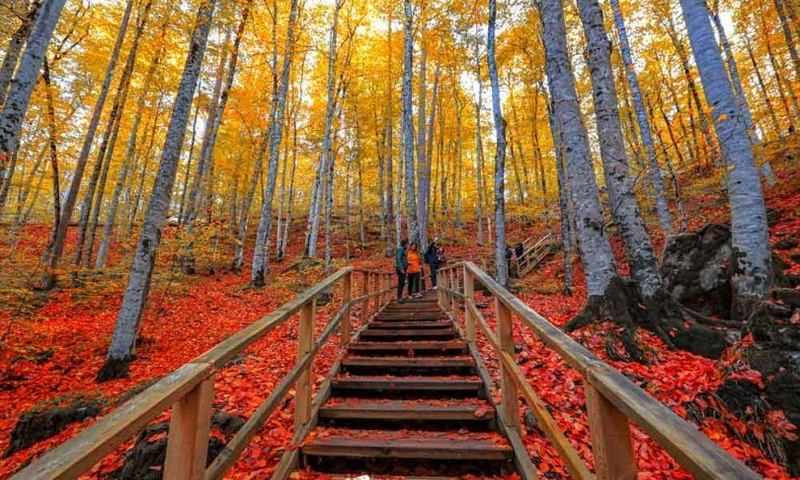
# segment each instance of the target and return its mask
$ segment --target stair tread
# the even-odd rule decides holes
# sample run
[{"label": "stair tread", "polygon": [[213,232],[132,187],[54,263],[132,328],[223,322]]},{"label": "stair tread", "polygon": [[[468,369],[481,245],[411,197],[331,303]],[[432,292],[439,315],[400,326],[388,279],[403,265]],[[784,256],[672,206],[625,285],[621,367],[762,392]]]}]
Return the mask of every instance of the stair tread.
[{"label": "stair tread", "polygon": [[333,398],[320,409],[320,417],[325,418],[393,419],[398,420],[414,419],[419,420],[471,420],[475,421],[490,420],[495,417],[495,410],[487,401],[474,399],[467,399],[459,401],[403,400],[345,399],[339,399]]},{"label": "stair tread", "polygon": [[373,329],[423,329],[448,328],[454,324],[449,320],[443,319],[437,319],[435,320],[406,320],[388,321],[376,320],[368,324],[368,328]]},{"label": "stair tread", "polygon": [[396,367],[464,367],[475,366],[474,360],[470,357],[464,356],[442,357],[347,357],[342,360],[342,366],[353,366]]},{"label": "stair tread", "polygon": [[412,349],[415,350],[429,349],[427,350],[450,350],[467,349],[466,343],[462,340],[450,340],[438,341],[424,340],[422,341],[404,341],[392,342],[370,341],[357,341],[350,345],[349,350],[354,351],[385,350]]},{"label": "stair tread", "polygon": [[322,456],[441,459],[454,460],[461,459],[468,460],[506,460],[510,458],[512,449],[501,435],[494,433],[467,433],[411,431],[407,430],[391,431],[329,429],[317,429],[302,448],[304,454]]}]

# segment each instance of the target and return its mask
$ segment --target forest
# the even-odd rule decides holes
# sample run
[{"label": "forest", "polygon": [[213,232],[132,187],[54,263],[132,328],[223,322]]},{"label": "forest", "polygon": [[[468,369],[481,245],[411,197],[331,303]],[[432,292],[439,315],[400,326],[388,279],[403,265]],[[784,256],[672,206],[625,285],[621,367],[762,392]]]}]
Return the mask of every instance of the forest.
[{"label": "forest", "polygon": [[[0,0],[0,479],[12,477],[203,354],[346,268],[376,272],[375,285],[393,289],[400,241],[443,247],[449,265],[477,265],[497,284],[764,479],[800,479],[800,133],[800,0],[649,0],[402,0]],[[574,450],[599,478],[701,479],[644,430],[630,424],[637,476],[604,477],[593,449],[587,381],[519,322],[508,331],[512,358]],[[259,406],[302,359],[304,311],[259,338],[215,372],[209,462],[233,437],[228,424],[256,418]],[[82,478],[161,479],[171,413],[167,405],[98,462],[87,465]],[[241,457],[228,468],[224,478],[270,479],[284,454],[305,446],[293,428],[301,383],[258,424]],[[541,479],[578,478],[531,408],[520,403],[521,440]],[[338,304],[350,315],[350,275],[341,290],[328,288],[313,300],[311,335],[330,333],[318,319],[336,319]],[[325,371],[343,358],[341,349],[325,343],[314,356],[309,391],[325,386]],[[498,295],[481,280],[473,299],[502,337]],[[497,383],[509,382],[502,357],[491,352],[491,335],[476,343]],[[469,322],[465,266],[461,284],[449,282],[437,293],[439,304],[452,305],[447,288],[460,298]],[[517,473],[474,471],[460,478],[520,478]],[[337,478],[308,466],[290,478]],[[342,326],[333,333],[345,345],[351,333]],[[356,295],[372,292],[367,272]],[[423,288],[437,280],[423,265]],[[353,310],[365,320],[369,302]],[[311,437],[331,434],[321,426]]]}]

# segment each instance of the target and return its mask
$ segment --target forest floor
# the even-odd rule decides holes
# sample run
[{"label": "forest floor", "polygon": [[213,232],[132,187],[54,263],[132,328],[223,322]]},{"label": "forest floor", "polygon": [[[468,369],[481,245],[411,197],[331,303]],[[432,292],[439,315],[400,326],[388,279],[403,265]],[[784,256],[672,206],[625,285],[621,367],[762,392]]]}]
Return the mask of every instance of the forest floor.
[{"label": "forest floor", "polygon": [[[24,412],[63,405],[81,398],[99,402],[105,414],[131,395],[269,312],[325,276],[322,267],[297,263],[303,242],[292,242],[285,261],[274,264],[265,289],[250,289],[248,271],[236,274],[223,266],[229,259],[227,244],[202,252],[201,273],[187,278],[170,268],[178,243],[169,230],[159,257],[159,272],[150,295],[137,354],[129,378],[98,384],[93,380],[103,362],[121,300],[125,277],[124,267],[106,269],[102,274],[79,272],[80,283],[65,282],[64,286],[46,295],[29,289],[37,274],[36,265],[47,238],[46,226],[27,227],[13,247],[0,238],[0,453],[10,446],[10,433]],[[573,336],[729,451],[768,479],[792,479],[768,453],[776,437],[794,435],[779,412],[759,422],[740,420],[726,411],[717,398],[716,389],[730,376],[758,380],[759,374],[737,360],[742,345],[733,346],[720,362],[667,348],[646,331],[639,334],[653,361],[648,365],[609,360],[605,342],[613,326],[604,323],[575,332]],[[249,417],[295,362],[297,322],[293,319],[268,334],[218,374],[214,410]],[[521,366],[578,452],[592,464],[587,421],[579,376],[527,330],[519,328],[515,337],[525,345],[518,357]],[[563,295],[563,256],[559,251],[518,285],[520,298],[557,326],[562,326],[583,307],[586,287],[577,261],[574,294]],[[284,402],[269,419],[228,476],[237,479],[268,479],[283,451],[291,445],[292,402]],[[771,228],[771,242],[800,234],[800,179],[797,175],[797,162],[780,151],[771,154],[780,185],[767,190],[768,208],[777,211],[777,222]],[[690,232],[709,222],[728,222],[727,203],[720,190],[718,179],[688,174],[681,179]],[[641,479],[691,479],[653,440],[634,428],[634,444]],[[35,458],[86,428],[94,419],[69,424],[60,433],[0,460],[0,480]],[[566,469],[538,428],[526,428],[524,439],[544,478],[567,478]],[[439,235],[447,241],[450,260],[486,258],[491,265],[491,248],[470,245],[474,230],[458,234],[445,230]],[[365,249],[352,248],[350,264],[389,271],[394,267],[372,231]],[[94,467],[88,478],[105,478],[120,467],[133,438]],[[316,381],[319,385],[337,353],[335,337],[315,362]],[[547,227],[511,221],[508,234],[512,244]],[[792,273],[800,273],[800,247],[778,253],[790,264]],[[116,264],[131,246],[130,240],[116,245],[109,263]],[[336,299],[321,311],[318,331],[336,304]],[[344,258],[344,237],[335,240],[337,258]],[[316,473],[300,473],[296,478],[326,478]],[[620,242],[614,243],[618,256],[623,256]],[[155,421],[168,420],[168,411]],[[298,224],[296,238],[303,238]],[[715,415],[702,414],[710,409]]]}]

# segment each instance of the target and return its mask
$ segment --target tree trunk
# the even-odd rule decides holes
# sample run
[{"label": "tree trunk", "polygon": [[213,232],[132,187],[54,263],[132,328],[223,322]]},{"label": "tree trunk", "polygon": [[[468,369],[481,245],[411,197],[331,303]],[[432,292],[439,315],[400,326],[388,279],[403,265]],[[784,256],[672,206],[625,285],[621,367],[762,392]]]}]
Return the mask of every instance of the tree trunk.
[{"label": "tree trunk", "polygon": [[[19,63],[19,67],[12,82],[0,116],[0,166],[5,166],[11,159],[15,158],[22,126],[37,79],[45,58],[46,51],[66,0],[46,0],[40,8],[26,46]],[[10,184],[13,176],[13,166],[2,169],[3,174],[1,184]],[[4,209],[7,194],[3,194],[0,198],[0,217]],[[9,191],[4,185],[3,192]]]},{"label": "tree trunk", "polygon": [[[611,45],[605,30],[601,8],[597,0],[578,0],[578,9],[587,43],[587,60],[591,76],[595,115],[604,173],[612,215],[619,227],[625,244],[627,256],[631,266],[632,276],[639,288],[644,299],[654,299],[662,294],[662,285],[652,241],[644,223],[633,188],[633,182],[629,172],[629,160],[626,153],[622,127],[618,107],[618,102],[611,63]],[[656,194],[666,207],[662,184]],[[671,217],[662,226],[667,234],[671,231]],[[655,154],[651,138],[649,138],[648,157]],[[650,159],[651,168],[658,168],[657,159]],[[646,118],[646,113],[637,108],[637,114]]]},{"label": "tree trunk", "polygon": [[683,15],[708,104],[713,107],[713,117],[723,153],[730,166],[727,177],[729,196],[731,208],[732,244],[734,255],[732,282],[735,296],[734,317],[746,317],[766,293],[771,283],[771,255],[769,246],[765,207],[759,177],[745,124],[729,82],[721,56],[716,44],[708,14],[705,0],[680,0]]},{"label": "tree trunk", "polygon": [[[418,132],[417,137],[417,163],[416,167],[417,207],[417,222],[418,238],[421,252],[427,247],[428,208],[428,201],[430,186],[428,175],[428,167],[430,160],[427,155],[427,130],[426,126],[427,116],[427,50],[423,42],[421,49],[421,54],[419,74],[419,83],[417,121]],[[424,32],[422,34],[424,40]]]},{"label": "tree trunk", "polygon": [[402,89],[402,118],[405,178],[405,198],[408,232],[408,237],[411,242],[419,242],[419,233],[417,219],[417,209],[414,182],[414,145],[412,96],[413,52],[413,29],[412,8],[410,0],[404,0],[404,63]]},{"label": "tree trunk", "polygon": [[781,25],[782,31],[786,40],[786,45],[795,70],[795,78],[800,78],[800,60],[788,19],[787,18],[786,12],[783,0],[773,0]]},{"label": "tree trunk", "polygon": [[558,130],[571,133],[562,136],[567,172],[567,181],[570,186],[575,207],[577,230],[580,246],[580,254],[585,272],[589,296],[603,296],[616,274],[610,242],[604,231],[604,222],[597,184],[592,166],[588,138],[582,120],[579,102],[568,56],[564,14],[561,0],[541,0],[541,7],[547,74]]},{"label": "tree trunk", "polygon": [[[78,193],[95,135],[109,90],[129,21],[133,2],[128,0],[121,22],[116,42],[112,51],[98,98],[95,104],[88,128],[76,164],[69,190],[63,204],[59,227],[43,258],[43,266],[51,270],[56,268],[63,252],[67,231],[76,202]],[[42,15],[46,16],[50,5],[60,4],[57,9],[59,13],[55,13],[50,31],[50,36],[65,0],[47,0],[42,9]],[[50,287],[54,285],[55,279],[49,271],[44,278],[44,287]],[[42,48],[46,48],[49,35]],[[22,65],[27,63],[23,56]],[[2,202],[0,202],[0,211],[2,208]]]},{"label": "tree trunk", "polygon": [[[631,95],[633,99],[636,116],[642,141],[648,161],[648,168],[650,176],[650,181],[653,186],[660,225],[666,237],[671,234],[673,221],[665,195],[662,175],[656,154],[650,126],[637,76],[633,62],[624,21],[619,5],[619,0],[611,0],[615,23],[619,36],[621,52]],[[614,85],[612,76],[610,83],[612,89]],[[594,26],[598,28],[603,28],[602,24]],[[602,13],[597,13],[600,17],[602,23]],[[604,30],[601,37],[606,37]],[[611,73],[609,59],[609,74]]]},{"label": "tree trunk", "polygon": [[773,105],[762,74],[752,49],[749,39],[746,39],[745,46],[760,88],[763,97],[765,102],[767,111],[769,115],[773,126],[773,130],[776,138],[780,138],[782,130],[780,126],[776,115],[776,111]]},{"label": "tree trunk", "polygon": [[12,79],[17,68],[20,54],[32,30],[40,8],[42,4],[41,1],[35,1],[31,5],[24,19],[22,24],[13,34],[5,50],[5,54],[2,65],[0,67],[0,106],[5,103],[7,92]]},{"label": "tree trunk", "polygon": [[279,149],[283,133],[286,101],[295,46],[294,31],[298,15],[298,0],[292,0],[286,40],[276,108],[276,113],[269,143],[268,172],[267,186],[256,239],[251,277],[251,281],[254,286],[260,287],[265,285],[265,277],[269,267],[269,239],[272,222],[273,209],[272,202],[276,185]]},{"label": "tree trunk", "polygon": [[487,32],[487,60],[491,86],[493,114],[495,127],[496,141],[494,189],[495,211],[495,256],[496,278],[497,282],[505,286],[508,282],[508,264],[506,256],[505,211],[505,160],[506,150],[505,123],[502,112],[498,73],[495,59],[496,27],[496,0],[489,0],[489,20]]},{"label": "tree trunk", "polygon": [[558,128],[553,109],[552,103],[549,101],[548,110],[548,121],[553,141],[554,150],[556,159],[557,177],[559,192],[559,207],[561,224],[560,227],[560,232],[564,253],[565,289],[565,293],[570,295],[573,287],[573,271],[572,266],[573,248],[573,214],[565,169],[562,146],[563,142],[561,133]]},{"label": "tree trunk", "polygon": [[153,59],[147,72],[137,104],[136,112],[129,136],[122,164],[120,168],[111,202],[104,225],[102,238],[95,264],[95,268],[104,268],[111,242],[121,195],[128,176],[133,173],[133,158],[136,150],[139,126],[143,115],[147,94],[150,90],[155,73],[160,64],[164,51],[164,39],[167,23],[164,22],[161,32],[161,46]]},{"label": "tree trunk", "polygon": [[200,72],[216,0],[206,0],[200,4],[187,58],[174,104],[172,117],[169,124],[156,180],[138,244],[121,307],[104,365],[96,377],[99,382],[127,376],[128,365],[134,355],[136,339],[150,285],[163,226],[167,217],[181,149],[184,141],[192,100]]}]

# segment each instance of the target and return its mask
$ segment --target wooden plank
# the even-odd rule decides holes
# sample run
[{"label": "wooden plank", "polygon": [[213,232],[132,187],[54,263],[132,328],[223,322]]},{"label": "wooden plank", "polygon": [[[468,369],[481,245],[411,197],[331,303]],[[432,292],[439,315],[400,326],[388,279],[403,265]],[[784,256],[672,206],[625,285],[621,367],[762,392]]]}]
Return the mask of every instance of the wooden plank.
[{"label": "wooden plank", "polygon": [[372,377],[360,376],[349,378],[335,379],[332,385],[334,389],[361,390],[402,391],[439,391],[443,392],[462,391],[478,391],[482,383],[478,380],[443,377],[424,377],[418,378],[396,377]]},{"label": "wooden plank", "polygon": [[411,350],[415,352],[426,351],[440,352],[459,351],[465,351],[466,345],[463,341],[457,340],[450,340],[448,341],[396,341],[398,342],[362,341],[356,342],[351,344],[349,349],[351,352],[390,351],[404,351]]},{"label": "wooden plank", "polygon": [[[309,421],[311,413],[313,363],[310,362],[303,370],[298,377],[296,385],[296,390],[294,412],[294,422],[295,430],[299,430]],[[304,356],[310,354],[314,340],[314,329],[316,309],[316,302],[312,298],[300,311],[298,342],[298,361],[302,360]]]},{"label": "wooden plank", "polygon": [[[509,370],[506,366],[501,364],[501,404],[504,411],[504,416],[510,427],[518,430],[520,426],[519,401],[519,392],[513,376],[513,370]],[[507,306],[498,301],[495,301],[495,308],[497,335],[500,352],[510,355],[513,358],[515,346],[513,334],[513,328],[511,316]]]},{"label": "wooden plank", "polygon": [[452,325],[452,321],[436,319],[434,320],[404,321],[377,321],[370,322],[369,327],[373,329],[418,329],[441,328],[446,328]]},{"label": "wooden plank", "polygon": [[331,406],[323,406],[320,411],[320,418],[344,419],[407,420],[430,420],[487,421],[495,418],[495,410],[491,405],[479,406],[454,402],[452,404],[436,405],[428,403],[412,401],[375,401],[361,399]]},{"label": "wooden plank", "polygon": [[474,367],[474,362],[472,358],[468,357],[433,358],[429,357],[415,358],[394,358],[372,357],[349,357],[342,360],[342,365],[346,367],[378,367],[423,368],[447,368]]},{"label": "wooden plank", "polygon": [[595,461],[595,469],[598,480],[635,480],[637,476],[636,460],[633,449],[628,418],[603,397],[595,388],[590,385],[585,386],[586,405],[591,433],[593,454]]},{"label": "wooden plank", "polygon": [[[365,438],[355,436],[333,435],[309,441],[302,449],[304,455],[365,458],[439,459],[446,460],[505,460],[510,459],[513,451],[509,446],[496,444],[488,440],[464,438],[456,439],[447,437],[431,438],[416,436],[406,433],[407,437]],[[354,431],[357,436],[359,431]]]},{"label": "wooden plank", "polygon": [[124,441],[128,439],[144,427],[150,421],[208,377],[213,371],[213,366],[206,363],[188,363],[169,374],[71,439],[45,453],[41,458],[12,477],[15,480],[35,480],[75,479],[89,469]]},{"label": "wooden plank", "polygon": [[352,296],[352,282],[353,276],[352,272],[350,272],[344,276],[343,283],[343,288],[342,301],[345,307],[345,310],[342,318],[341,329],[341,341],[343,346],[349,344],[351,340],[351,330],[350,307],[350,303]]},{"label": "wooden plank", "polygon": [[377,329],[375,330],[370,329],[364,330],[361,334],[361,338],[368,338],[381,337],[385,338],[398,337],[437,337],[455,335],[455,331],[452,327],[450,328],[424,329],[384,330]]},{"label": "wooden plank", "polygon": [[465,319],[466,338],[468,343],[474,343],[476,338],[476,319],[473,310],[477,310],[474,303],[474,276],[468,269],[464,269],[464,295],[466,304]]},{"label": "wooden plank", "polygon": [[203,478],[206,464],[210,426],[214,393],[214,379],[212,375],[175,403],[172,410],[163,476],[164,480],[199,480]]},{"label": "wooden plank", "polygon": [[741,462],[730,455],[718,445],[697,430],[695,426],[682,419],[669,408],[642,390],[621,373],[606,365],[598,365],[589,370],[586,379],[604,398],[621,411],[660,445],[682,466],[698,479],[703,480],[719,479],[724,480],[754,480],[762,478]]}]

